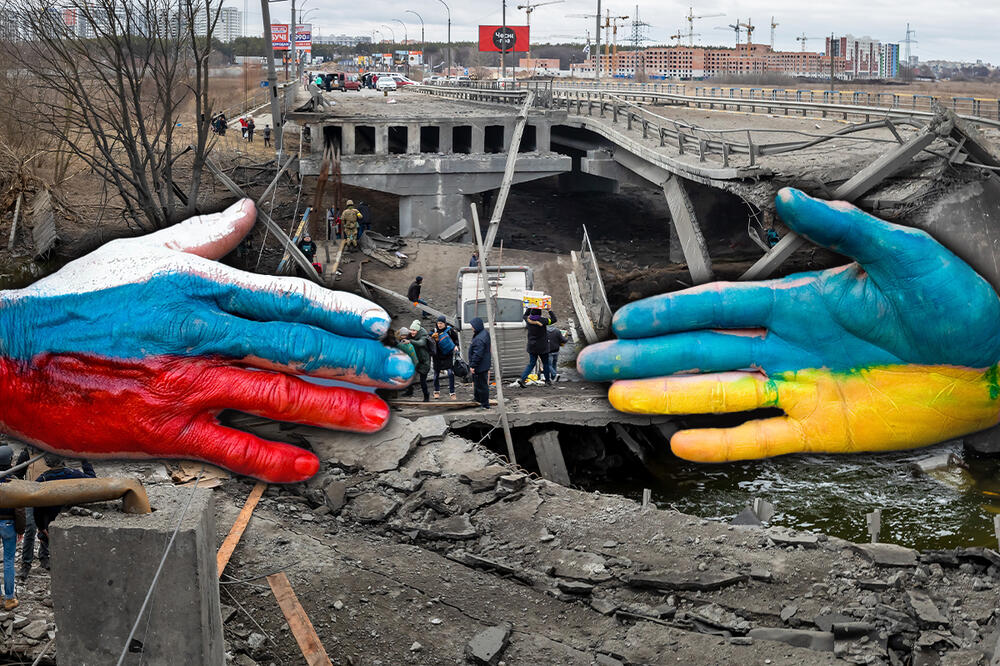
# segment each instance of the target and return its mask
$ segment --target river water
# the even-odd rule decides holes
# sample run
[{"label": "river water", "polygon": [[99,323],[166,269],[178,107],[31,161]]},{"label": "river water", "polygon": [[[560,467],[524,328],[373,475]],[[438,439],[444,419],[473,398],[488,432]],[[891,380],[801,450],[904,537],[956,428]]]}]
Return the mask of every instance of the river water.
[{"label": "river water", "polygon": [[[729,521],[756,496],[774,503],[776,512],[769,524],[824,533],[857,542],[868,541],[865,513],[882,508],[881,541],[923,549],[981,546],[997,549],[992,517],[1000,512],[1000,461],[994,458],[977,457],[964,453],[961,445],[949,443],[925,449],[877,454],[841,456],[802,455],[721,465],[695,464],[675,458],[659,468],[652,490],[656,504],[708,519]],[[958,463],[925,473],[913,472],[914,460],[950,452]],[[640,500],[642,489],[617,487],[610,489]]]}]

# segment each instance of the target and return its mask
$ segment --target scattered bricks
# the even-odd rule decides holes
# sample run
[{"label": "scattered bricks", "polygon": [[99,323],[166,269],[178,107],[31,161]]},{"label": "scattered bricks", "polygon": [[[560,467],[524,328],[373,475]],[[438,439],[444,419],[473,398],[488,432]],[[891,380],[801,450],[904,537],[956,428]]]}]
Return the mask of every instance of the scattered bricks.
[{"label": "scattered bricks", "polygon": [[467,659],[473,663],[482,665],[495,666],[499,663],[501,656],[509,641],[510,627],[506,625],[501,625],[488,628],[479,633],[467,644],[465,652]]},{"label": "scattered bricks", "polygon": [[755,640],[765,640],[781,642],[797,647],[807,648],[818,651],[834,651],[834,634],[829,632],[792,629],[772,628],[758,628],[750,630],[749,637]]},{"label": "scattered bricks", "polygon": [[949,623],[948,619],[942,614],[933,601],[926,593],[918,590],[908,590],[907,595],[909,603],[919,622],[922,628],[932,628],[941,625],[947,626]]},{"label": "scattered bricks", "polygon": [[345,514],[356,521],[365,523],[380,522],[384,521],[395,511],[399,504],[396,500],[384,496],[378,493],[367,492],[359,495],[351,501],[345,510]]},{"label": "scattered bricks", "polygon": [[468,472],[460,475],[459,480],[463,483],[470,485],[471,490],[475,493],[484,492],[492,490],[497,486],[498,479],[507,474],[510,470],[500,465],[491,465],[484,468]]},{"label": "scattered bricks", "polygon": [[661,590],[712,591],[727,587],[738,583],[745,582],[750,578],[746,575],[721,572],[695,572],[690,573],[678,572],[667,572],[659,574],[641,573],[630,576],[627,582],[631,587],[650,588]]},{"label": "scattered bricks", "polygon": [[876,544],[852,544],[850,547],[875,564],[882,566],[915,567],[917,563],[917,551],[912,549],[892,544],[874,543]]}]

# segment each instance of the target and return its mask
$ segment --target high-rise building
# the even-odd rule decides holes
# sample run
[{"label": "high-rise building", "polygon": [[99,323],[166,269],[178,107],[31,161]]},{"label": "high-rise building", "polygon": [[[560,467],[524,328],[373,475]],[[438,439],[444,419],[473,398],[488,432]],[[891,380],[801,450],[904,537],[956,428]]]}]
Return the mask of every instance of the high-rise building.
[{"label": "high-rise building", "polygon": [[899,44],[887,44],[881,44],[879,55],[879,77],[884,79],[897,77],[899,74]]},{"label": "high-rise building", "polygon": [[231,42],[237,38],[242,36],[242,13],[234,7],[222,7],[214,33],[217,39],[224,43]]}]

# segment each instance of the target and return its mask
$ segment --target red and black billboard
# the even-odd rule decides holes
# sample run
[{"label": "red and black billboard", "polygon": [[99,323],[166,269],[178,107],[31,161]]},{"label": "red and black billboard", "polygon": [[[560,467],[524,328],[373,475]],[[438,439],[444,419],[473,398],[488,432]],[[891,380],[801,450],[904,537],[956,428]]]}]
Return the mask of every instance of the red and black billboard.
[{"label": "red and black billboard", "polygon": [[529,48],[529,26],[488,26],[480,25],[479,30],[479,52],[527,52]]}]

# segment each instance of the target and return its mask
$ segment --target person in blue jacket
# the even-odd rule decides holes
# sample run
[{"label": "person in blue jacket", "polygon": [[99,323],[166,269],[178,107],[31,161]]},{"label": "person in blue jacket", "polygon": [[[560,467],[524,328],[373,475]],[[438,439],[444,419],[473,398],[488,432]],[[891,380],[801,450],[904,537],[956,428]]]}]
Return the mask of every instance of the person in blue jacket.
[{"label": "person in blue jacket", "polygon": [[[9,611],[18,606],[19,603],[15,595],[15,555],[17,543],[17,522],[15,518],[17,512],[22,509],[8,508],[0,508],[0,540],[2,540],[3,554],[3,574],[4,610]],[[13,458],[13,451],[10,446],[4,445],[0,447],[0,470],[10,469]],[[9,481],[11,476],[0,478],[0,484]]]},{"label": "person in blue jacket", "polygon": [[473,380],[475,401],[479,403],[482,409],[489,409],[489,373],[491,366],[491,339],[489,333],[485,329],[483,320],[478,317],[471,320],[470,324],[474,332],[474,336],[470,344],[468,356],[468,363]]}]

